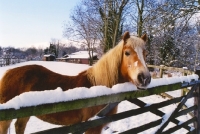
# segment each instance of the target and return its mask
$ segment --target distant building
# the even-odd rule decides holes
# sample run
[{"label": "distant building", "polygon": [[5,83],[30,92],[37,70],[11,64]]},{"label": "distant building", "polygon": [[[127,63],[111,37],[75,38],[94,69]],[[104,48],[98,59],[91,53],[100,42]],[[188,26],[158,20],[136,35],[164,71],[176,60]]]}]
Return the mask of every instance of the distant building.
[{"label": "distant building", "polygon": [[51,54],[45,54],[43,58],[44,61],[54,61],[55,59],[55,55]]},{"label": "distant building", "polygon": [[[87,51],[79,51],[71,54],[67,54],[60,58],[55,59],[58,61],[62,61],[75,63],[84,64],[89,64],[89,52]],[[93,52],[93,60],[98,60],[97,55],[97,53]]]}]

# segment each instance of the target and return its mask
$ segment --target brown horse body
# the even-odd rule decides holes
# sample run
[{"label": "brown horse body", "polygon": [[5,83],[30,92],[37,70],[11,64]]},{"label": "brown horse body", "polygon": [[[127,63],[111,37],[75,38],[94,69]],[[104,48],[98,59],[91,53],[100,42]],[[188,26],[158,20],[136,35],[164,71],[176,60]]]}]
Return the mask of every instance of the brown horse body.
[{"label": "brown horse body", "polygon": [[[9,100],[22,93],[32,91],[40,91],[56,89],[57,87],[61,87],[64,91],[78,87],[89,87],[97,85],[104,85],[111,88],[115,84],[130,81],[139,86],[147,86],[150,82],[150,74],[143,61],[141,61],[141,55],[143,58],[145,49],[143,47],[146,41],[146,37],[131,39],[128,32],[124,34],[122,42],[104,56],[92,67],[87,70],[80,73],[76,76],[67,76],[55,73],[49,70],[44,67],[37,65],[31,65],[15,68],[7,71],[3,77],[0,84],[0,103],[5,103]],[[37,117],[47,122],[60,125],[68,125],[88,120],[90,118],[100,111],[105,105],[100,105],[102,106],[97,106],[64,112],[57,113],[38,116]],[[29,119],[29,117],[25,118],[18,118],[15,124],[16,134],[23,134],[27,123]],[[6,134],[11,122],[11,120],[7,121],[0,121],[0,134]],[[89,130],[85,133],[92,134],[92,133],[97,134],[101,133],[103,125]],[[116,106],[109,114],[114,114],[117,110]],[[142,52],[143,53],[139,54],[141,48]],[[139,41],[133,42],[138,39]],[[113,54],[118,53],[115,55]]]},{"label": "brown horse body", "polygon": [[[76,76],[68,76],[55,73],[42,66],[36,65],[29,65],[21,67],[20,67],[13,69],[10,70],[6,73],[1,82],[4,83],[8,83],[6,84],[2,84],[0,89],[1,93],[0,97],[1,101],[1,103],[4,103],[18,95],[25,92],[34,91],[39,91],[56,89],[57,87],[61,87],[64,91],[70,89],[72,89],[76,87],[86,87],[88,88],[92,86],[87,77],[87,71],[82,72]],[[38,116],[37,117],[44,121],[54,124],[61,125],[69,125],[88,120],[89,118],[93,116],[105,106],[103,105],[104,106],[99,106],[77,110],[70,111],[66,112],[61,112],[53,114],[44,115]],[[22,124],[23,124],[29,120],[29,118],[20,118],[22,119],[17,119],[17,121],[15,125],[16,129],[16,133],[24,133],[24,128],[21,128]],[[14,77],[17,79],[12,79],[15,75],[19,77]],[[116,113],[116,109],[112,111]],[[91,130],[87,132],[90,133]],[[70,115],[71,116],[66,116],[66,115]],[[8,84],[11,83],[13,84]],[[16,90],[11,90],[14,89]]]}]

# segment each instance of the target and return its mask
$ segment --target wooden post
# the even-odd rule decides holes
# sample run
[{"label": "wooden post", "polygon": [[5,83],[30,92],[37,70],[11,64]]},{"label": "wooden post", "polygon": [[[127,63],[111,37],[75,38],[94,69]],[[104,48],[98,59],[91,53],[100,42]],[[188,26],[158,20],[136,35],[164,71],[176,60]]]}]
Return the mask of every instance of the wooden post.
[{"label": "wooden post", "polygon": [[[187,88],[183,88],[181,91],[181,96],[182,96],[186,95],[187,91]],[[183,71],[182,75],[185,76],[187,76],[187,68],[185,67],[183,67]]]},{"label": "wooden post", "polygon": [[160,65],[160,73],[159,77],[162,78],[163,76],[163,71],[164,65]]},{"label": "wooden post", "polygon": [[[194,126],[196,130],[196,134],[199,134],[200,132],[200,90],[199,92],[200,88],[200,84],[198,84],[198,86],[196,90],[197,95],[194,99],[194,105],[197,105],[197,109],[195,110],[194,111],[194,116],[196,116],[197,120],[198,121],[194,122]],[[195,73],[196,74],[199,76],[199,80],[200,78],[200,70],[196,70]]]}]

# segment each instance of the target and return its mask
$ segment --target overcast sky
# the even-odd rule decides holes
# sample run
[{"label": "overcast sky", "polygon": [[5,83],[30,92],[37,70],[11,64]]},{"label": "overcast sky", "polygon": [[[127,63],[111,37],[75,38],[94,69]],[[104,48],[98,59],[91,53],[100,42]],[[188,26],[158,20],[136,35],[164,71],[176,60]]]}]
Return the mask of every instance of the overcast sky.
[{"label": "overcast sky", "polygon": [[41,47],[46,47],[52,38],[61,40],[63,37],[62,35],[64,23],[69,22],[70,13],[76,4],[82,0],[0,0],[0,46],[3,47],[11,46],[16,48],[29,47],[35,46],[36,47],[40,46]]}]

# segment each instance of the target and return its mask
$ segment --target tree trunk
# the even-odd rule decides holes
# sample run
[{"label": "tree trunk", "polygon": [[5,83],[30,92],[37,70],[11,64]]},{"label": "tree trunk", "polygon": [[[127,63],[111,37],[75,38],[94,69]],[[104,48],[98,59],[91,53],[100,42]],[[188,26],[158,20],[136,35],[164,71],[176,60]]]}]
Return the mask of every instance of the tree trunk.
[{"label": "tree trunk", "polygon": [[137,4],[136,2],[138,9],[138,25],[137,23],[138,27],[137,25],[138,29],[137,27],[137,33],[140,38],[142,36],[143,28],[143,12],[144,8],[143,10],[144,6],[144,0],[141,0],[141,5],[140,5],[138,0],[137,0]]}]

